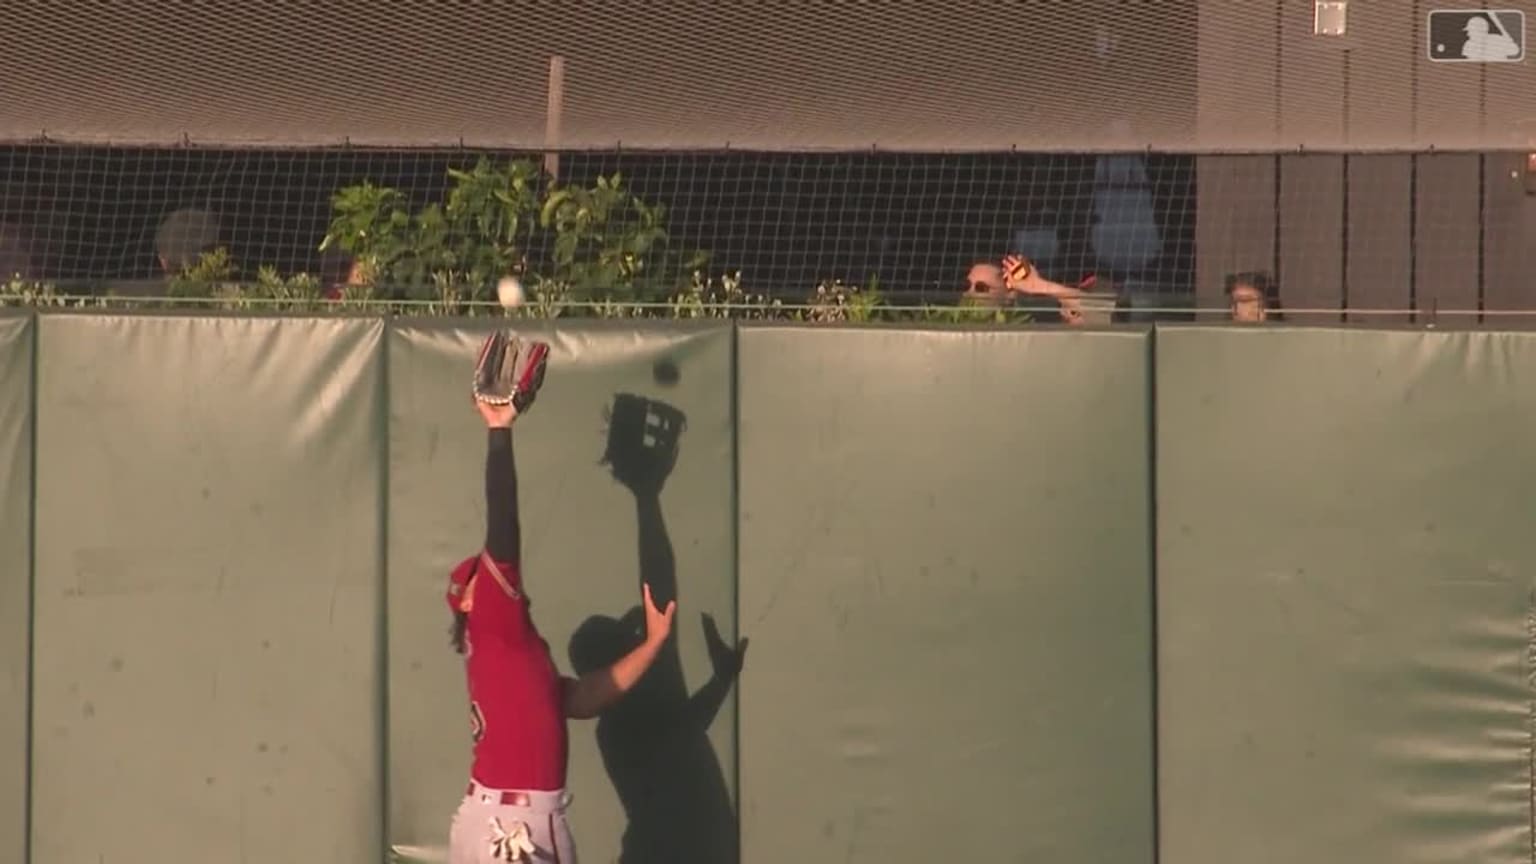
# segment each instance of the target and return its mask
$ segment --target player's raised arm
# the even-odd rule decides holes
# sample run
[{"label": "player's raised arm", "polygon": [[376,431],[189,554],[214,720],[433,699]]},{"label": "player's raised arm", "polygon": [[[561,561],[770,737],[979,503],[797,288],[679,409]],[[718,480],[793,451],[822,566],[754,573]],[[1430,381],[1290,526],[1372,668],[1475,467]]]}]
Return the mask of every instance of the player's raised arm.
[{"label": "player's raised arm", "polygon": [[542,385],[549,348],[546,343],[522,340],[505,331],[498,331],[490,336],[482,347],[476,367],[474,393],[475,404],[488,428],[485,488],[487,520],[486,552],[492,560],[514,567],[520,565],[521,545],[517,480],[511,428],[516,419],[530,408]]},{"label": "player's raised arm", "polygon": [[476,402],[488,428],[487,453],[485,464],[485,491],[487,524],[485,546],[487,552],[494,561],[515,566],[521,561],[521,531],[519,517],[518,487],[512,428],[517,412],[511,405],[499,406]]}]

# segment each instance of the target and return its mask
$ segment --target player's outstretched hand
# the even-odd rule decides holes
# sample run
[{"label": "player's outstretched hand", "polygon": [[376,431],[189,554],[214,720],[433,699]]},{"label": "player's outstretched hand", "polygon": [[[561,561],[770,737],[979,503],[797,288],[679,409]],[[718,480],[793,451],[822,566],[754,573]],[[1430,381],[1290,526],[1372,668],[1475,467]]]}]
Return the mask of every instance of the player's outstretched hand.
[{"label": "player's outstretched hand", "polygon": [[512,404],[500,405],[491,404],[472,397],[476,407],[488,428],[510,428],[517,415],[516,409]]},{"label": "player's outstretched hand", "polygon": [[664,641],[670,633],[676,608],[676,600],[670,601],[664,610],[658,610],[655,605],[649,584],[643,582],[642,589],[644,602],[646,622],[646,640],[654,645],[658,645]]}]

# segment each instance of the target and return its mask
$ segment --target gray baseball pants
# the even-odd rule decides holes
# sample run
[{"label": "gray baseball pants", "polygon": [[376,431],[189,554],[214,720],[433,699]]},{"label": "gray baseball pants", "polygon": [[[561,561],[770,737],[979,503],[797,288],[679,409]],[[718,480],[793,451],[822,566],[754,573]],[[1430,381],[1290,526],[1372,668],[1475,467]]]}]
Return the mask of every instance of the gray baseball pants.
[{"label": "gray baseball pants", "polygon": [[449,843],[449,864],[506,864],[513,861],[531,864],[577,864],[576,850],[566,816],[570,800],[569,793],[492,789],[472,781],[452,821]]}]

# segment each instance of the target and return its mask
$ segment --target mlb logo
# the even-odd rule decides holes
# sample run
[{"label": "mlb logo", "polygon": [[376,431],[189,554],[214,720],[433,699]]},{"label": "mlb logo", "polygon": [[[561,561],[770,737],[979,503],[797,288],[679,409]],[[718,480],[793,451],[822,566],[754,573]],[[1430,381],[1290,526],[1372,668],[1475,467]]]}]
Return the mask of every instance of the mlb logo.
[{"label": "mlb logo", "polygon": [[1432,10],[1428,16],[1428,58],[1435,62],[1486,63],[1522,62],[1524,58],[1525,14],[1522,10],[1497,9]]}]

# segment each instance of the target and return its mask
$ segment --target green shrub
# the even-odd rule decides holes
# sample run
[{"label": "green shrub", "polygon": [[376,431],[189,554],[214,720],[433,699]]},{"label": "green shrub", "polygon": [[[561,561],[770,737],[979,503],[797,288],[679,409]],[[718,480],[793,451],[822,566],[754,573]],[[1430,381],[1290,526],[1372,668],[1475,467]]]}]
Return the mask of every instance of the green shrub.
[{"label": "green shrub", "polygon": [[483,157],[469,170],[449,170],[451,187],[444,201],[432,203],[413,213],[404,193],[366,182],[341,189],[332,197],[333,216],[320,250],[340,249],[362,264],[385,299],[428,301],[435,308],[454,309],[461,303],[493,300],[496,280],[511,275],[538,285],[558,284],[560,296],[595,304],[595,308],[631,308],[633,304],[664,299],[686,281],[686,275],[706,264],[709,256],[700,251],[678,252],[670,247],[663,205],[647,203],[627,190],[620,174],[598,178],[591,188],[554,181],[532,160],[510,160],[500,164]]}]

